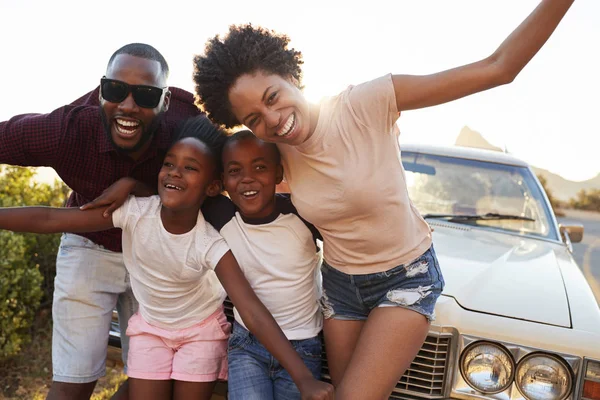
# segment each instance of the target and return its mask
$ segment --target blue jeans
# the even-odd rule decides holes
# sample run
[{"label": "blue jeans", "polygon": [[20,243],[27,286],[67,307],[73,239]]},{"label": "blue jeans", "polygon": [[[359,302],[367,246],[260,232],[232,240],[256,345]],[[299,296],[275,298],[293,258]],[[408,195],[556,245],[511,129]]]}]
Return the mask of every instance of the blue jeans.
[{"label": "blue jeans", "polygon": [[[288,400],[301,399],[300,392],[288,373],[279,363],[251,333],[238,323],[234,321],[233,332],[229,339],[228,360],[229,366],[228,389],[228,400]],[[315,378],[320,379],[321,373],[321,358],[322,344],[319,336],[302,340],[290,340],[291,343]]]}]

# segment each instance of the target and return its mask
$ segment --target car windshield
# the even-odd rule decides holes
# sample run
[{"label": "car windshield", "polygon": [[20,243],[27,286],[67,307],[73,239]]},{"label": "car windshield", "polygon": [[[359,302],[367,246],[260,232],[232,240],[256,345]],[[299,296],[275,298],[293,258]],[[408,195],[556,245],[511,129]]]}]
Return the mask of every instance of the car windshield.
[{"label": "car windshield", "polygon": [[409,152],[402,152],[402,161],[405,169],[407,186],[411,200],[423,216],[429,219],[443,219],[459,223],[504,230],[524,235],[548,238],[558,240],[558,236],[553,224],[550,210],[539,185],[528,168],[467,159]]}]

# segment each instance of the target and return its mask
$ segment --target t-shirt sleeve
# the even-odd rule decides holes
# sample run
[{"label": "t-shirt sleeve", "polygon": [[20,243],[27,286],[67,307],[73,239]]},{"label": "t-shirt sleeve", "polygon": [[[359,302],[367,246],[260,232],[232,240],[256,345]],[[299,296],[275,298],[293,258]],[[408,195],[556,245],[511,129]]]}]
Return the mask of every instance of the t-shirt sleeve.
[{"label": "t-shirt sleeve", "polygon": [[353,86],[348,89],[348,100],[352,112],[359,122],[374,131],[385,133],[390,132],[390,128],[397,120],[399,116],[396,103],[396,99],[391,74],[388,74],[376,79]]},{"label": "t-shirt sleeve", "polygon": [[230,249],[226,242],[223,238],[212,225],[205,223],[202,230],[204,232],[199,232],[197,239],[197,249],[203,249],[202,253],[203,255],[202,259],[199,263],[203,266],[214,270],[221,259]]},{"label": "t-shirt sleeve", "polygon": [[129,196],[122,206],[115,210],[112,214],[113,225],[117,228],[122,228],[120,229],[126,230],[130,224],[130,221],[134,215],[139,215],[139,212],[135,212],[138,208],[135,203],[136,203],[136,198],[133,196]]},{"label": "t-shirt sleeve", "polygon": [[219,195],[215,197],[209,197],[205,200],[201,210],[206,221],[212,225],[219,233],[225,225],[234,218],[236,210],[235,206],[229,198],[223,195]]}]

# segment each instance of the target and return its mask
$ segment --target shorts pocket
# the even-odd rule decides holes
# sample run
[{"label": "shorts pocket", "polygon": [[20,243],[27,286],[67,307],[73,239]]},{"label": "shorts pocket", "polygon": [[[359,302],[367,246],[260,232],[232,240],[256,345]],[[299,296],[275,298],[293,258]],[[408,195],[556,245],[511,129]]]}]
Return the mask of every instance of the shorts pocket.
[{"label": "shorts pocket", "polygon": [[431,269],[434,265],[436,261],[430,250],[432,249],[429,249],[416,259],[406,264],[400,265],[383,273],[387,277],[397,276],[401,274],[407,279],[411,279],[415,278],[420,280],[431,281]]},{"label": "shorts pocket", "polygon": [[228,350],[231,351],[240,350],[246,348],[251,341],[250,337],[249,332],[239,325],[235,324],[233,328],[233,332],[229,338],[228,345]]},{"label": "shorts pocket", "polygon": [[134,313],[129,319],[127,324],[127,328],[125,334],[129,337],[141,334],[146,333],[144,329],[144,321],[139,313]]},{"label": "shorts pocket", "polygon": [[232,328],[231,324],[227,320],[226,315],[222,314],[215,316],[211,322],[213,324],[215,331],[219,333],[219,335],[215,335],[215,340],[226,340],[230,338],[231,334]]}]

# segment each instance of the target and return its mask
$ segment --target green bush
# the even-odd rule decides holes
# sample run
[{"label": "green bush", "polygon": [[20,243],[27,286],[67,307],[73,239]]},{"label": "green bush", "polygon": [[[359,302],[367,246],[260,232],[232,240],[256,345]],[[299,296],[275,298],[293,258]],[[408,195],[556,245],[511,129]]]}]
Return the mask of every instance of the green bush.
[{"label": "green bush", "polygon": [[[16,354],[29,338],[29,329],[42,300],[44,305],[51,304],[54,288],[53,283],[56,272],[56,254],[60,239],[60,234],[48,235],[22,234],[0,231],[0,358]],[[69,190],[61,181],[51,185],[33,181],[36,169],[0,166],[0,207],[8,207],[30,205],[63,206]]]},{"label": "green bush", "polygon": [[[29,206],[38,205],[59,207],[64,205],[69,193],[69,188],[61,182],[56,182],[52,185],[36,182],[33,179],[35,175],[35,168],[0,166],[0,207]],[[42,304],[47,305],[51,304],[54,287],[54,278],[56,274],[56,254],[60,241],[61,234],[47,235],[21,234],[25,241],[26,248],[25,255],[31,265],[37,267],[43,276],[43,293]]]},{"label": "green bush", "polygon": [[40,303],[43,293],[41,288],[43,277],[38,269],[30,265],[26,253],[26,241],[22,236],[5,231],[0,231],[0,290],[0,360],[18,354],[23,346],[27,343],[30,337],[29,331]]}]

